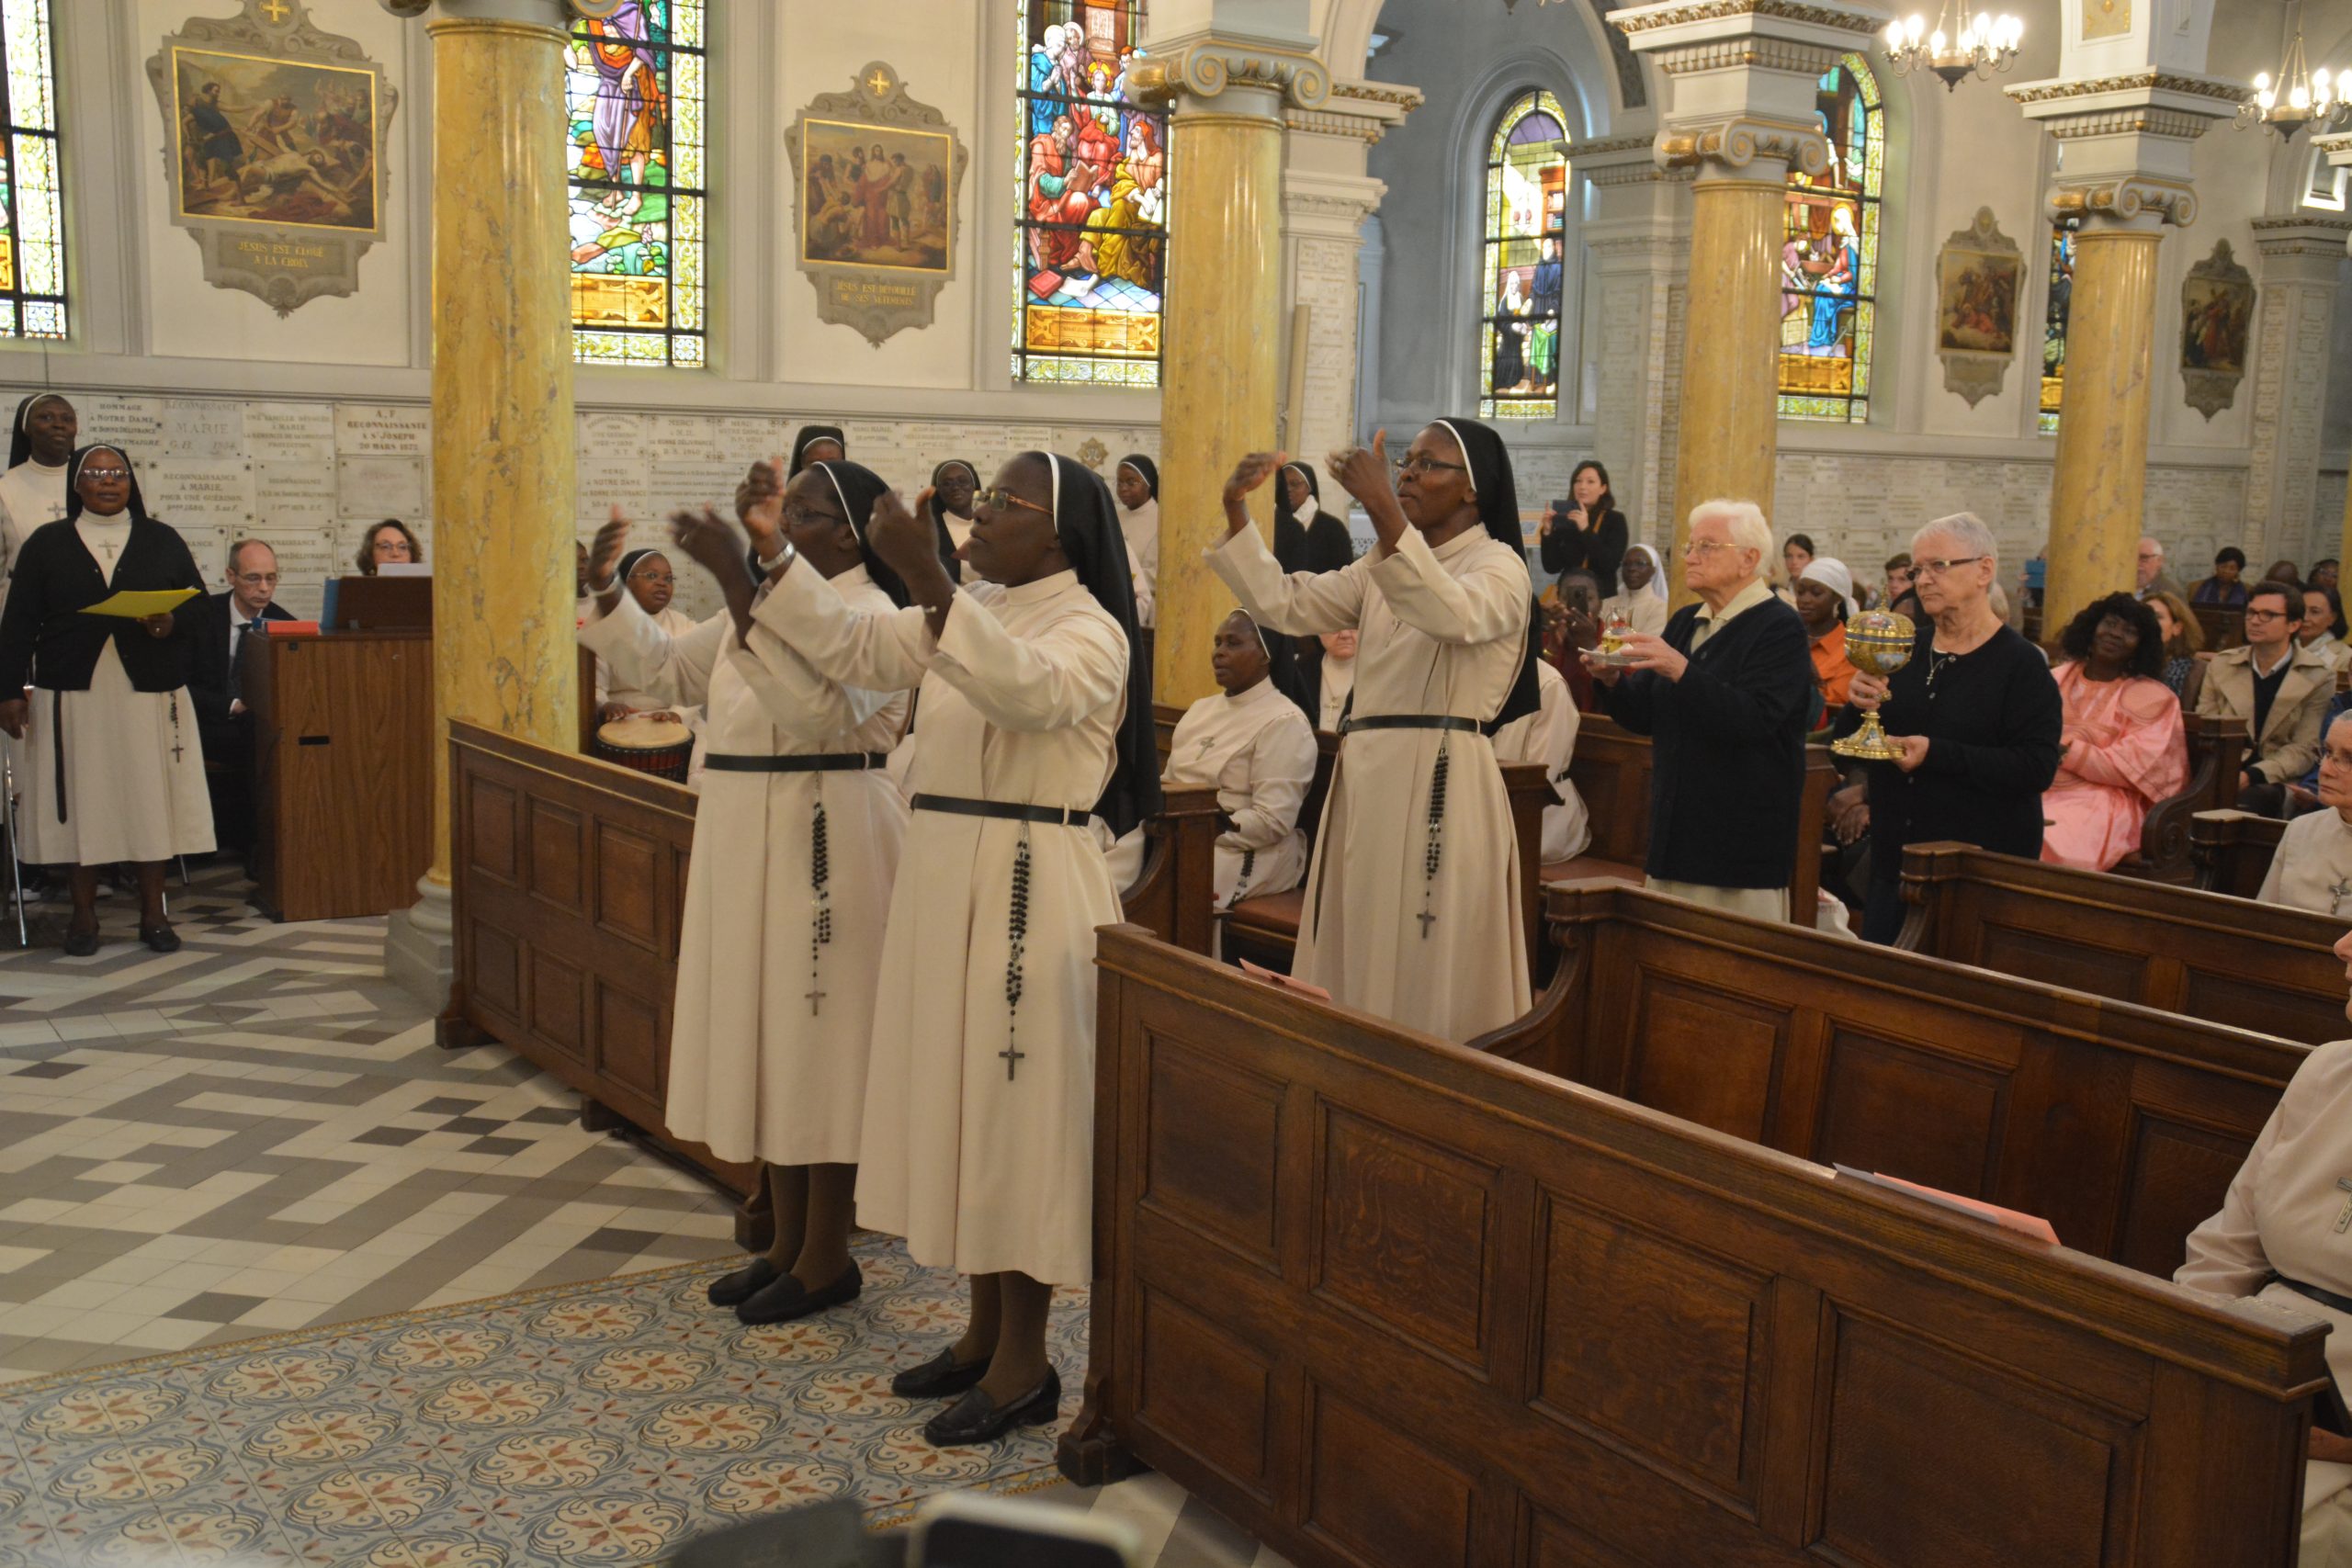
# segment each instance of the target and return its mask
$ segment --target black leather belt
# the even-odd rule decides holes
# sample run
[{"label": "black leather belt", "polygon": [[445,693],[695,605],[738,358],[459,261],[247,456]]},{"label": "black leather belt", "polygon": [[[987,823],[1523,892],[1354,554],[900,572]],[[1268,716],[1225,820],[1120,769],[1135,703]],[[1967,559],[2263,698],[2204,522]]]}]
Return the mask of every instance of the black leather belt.
[{"label": "black leather belt", "polygon": [[1060,826],[1083,827],[1091,816],[1091,808],[1059,807],[917,793],[911,799],[911,809]]},{"label": "black leather belt", "polygon": [[2352,1298],[2334,1292],[2314,1285],[2282,1275],[2274,1275],[2275,1281],[2286,1286],[2298,1293],[2341,1313],[2352,1315]]},{"label": "black leather belt", "polygon": [[854,752],[786,755],[709,754],[703,759],[706,769],[724,772],[780,773],[835,771],[861,771],[884,768],[889,761],[888,752]]},{"label": "black leather belt", "polygon": [[1476,732],[1483,728],[1478,720],[1464,716],[1445,715],[1377,715],[1362,716],[1351,716],[1342,720],[1340,730],[1342,736],[1357,731],[1380,729]]}]

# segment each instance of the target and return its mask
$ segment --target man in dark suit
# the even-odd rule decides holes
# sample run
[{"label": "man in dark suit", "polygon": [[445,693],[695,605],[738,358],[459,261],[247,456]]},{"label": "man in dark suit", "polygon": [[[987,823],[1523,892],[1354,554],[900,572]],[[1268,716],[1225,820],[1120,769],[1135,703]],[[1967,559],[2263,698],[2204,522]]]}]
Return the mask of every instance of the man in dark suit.
[{"label": "man in dark suit", "polygon": [[1761,573],[1775,555],[1770,525],[1751,502],[1709,501],[1692,510],[1684,559],[1685,584],[1702,602],[1675,611],[1660,637],[1632,633],[1623,638],[1630,668],[1593,667],[1603,709],[1629,730],[1654,737],[1651,828],[1645,885],[1653,889],[1757,918],[1813,924],[1817,911],[1789,909],[1804,773],[1804,744],[1815,680],[1808,637],[1798,613],[1772,594]]},{"label": "man in dark suit", "polygon": [[242,671],[246,668],[244,638],[257,633],[261,621],[294,618],[272,601],[279,572],[271,546],[248,538],[231,547],[226,592],[189,603],[180,613],[194,633],[193,669],[188,685],[197,714],[218,840],[225,847],[249,852],[255,833],[253,798],[254,739],[251,719],[242,697]]}]

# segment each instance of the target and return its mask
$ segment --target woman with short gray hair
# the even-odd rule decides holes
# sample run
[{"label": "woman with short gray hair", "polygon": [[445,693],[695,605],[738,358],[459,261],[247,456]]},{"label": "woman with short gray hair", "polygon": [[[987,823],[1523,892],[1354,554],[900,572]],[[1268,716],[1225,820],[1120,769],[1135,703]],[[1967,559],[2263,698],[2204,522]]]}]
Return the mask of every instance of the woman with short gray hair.
[{"label": "woman with short gray hair", "polygon": [[1923,618],[1911,660],[1890,678],[1857,674],[1838,732],[1850,734],[1865,713],[1877,710],[1891,739],[1903,750],[1899,761],[1870,763],[1871,868],[1863,928],[1865,940],[1889,944],[1900,933],[1900,875],[1905,845],[1951,840],[2027,858],[2039,855],[2042,835],[2041,800],[2060,760],[2064,705],[2046,660],[2034,646],[2003,623],[1989,601],[1998,568],[1996,541],[1983,521],[1965,512],[1927,524],[1914,536],[1911,552]]}]

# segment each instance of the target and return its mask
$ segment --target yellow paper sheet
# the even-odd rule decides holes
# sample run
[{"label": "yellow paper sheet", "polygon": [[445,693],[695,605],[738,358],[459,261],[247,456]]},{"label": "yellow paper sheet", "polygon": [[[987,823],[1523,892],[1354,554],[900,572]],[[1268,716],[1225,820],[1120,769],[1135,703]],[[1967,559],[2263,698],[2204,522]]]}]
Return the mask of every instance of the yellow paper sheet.
[{"label": "yellow paper sheet", "polygon": [[182,588],[158,591],[120,591],[96,604],[85,607],[82,614],[139,619],[154,615],[170,613],[182,604],[197,596],[198,590]]}]

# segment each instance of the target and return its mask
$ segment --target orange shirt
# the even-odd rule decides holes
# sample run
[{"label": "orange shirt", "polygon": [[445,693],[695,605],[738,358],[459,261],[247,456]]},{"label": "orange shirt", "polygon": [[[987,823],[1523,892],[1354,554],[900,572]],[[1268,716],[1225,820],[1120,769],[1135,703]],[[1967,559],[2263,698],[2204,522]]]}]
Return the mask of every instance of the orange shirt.
[{"label": "orange shirt", "polygon": [[1841,621],[1825,634],[1811,640],[1811,652],[1814,667],[1826,704],[1832,709],[1844,705],[1848,702],[1849,690],[1857,670],[1845,657],[1846,627]]}]

